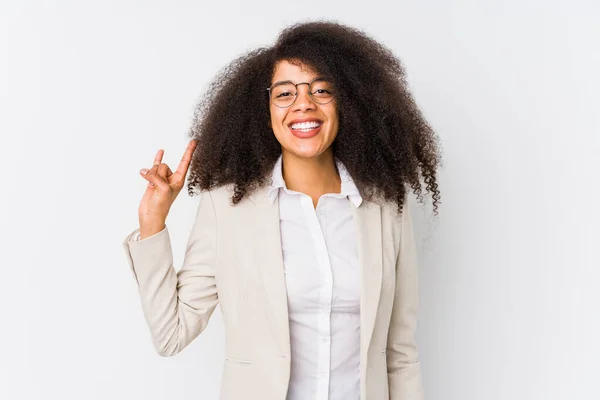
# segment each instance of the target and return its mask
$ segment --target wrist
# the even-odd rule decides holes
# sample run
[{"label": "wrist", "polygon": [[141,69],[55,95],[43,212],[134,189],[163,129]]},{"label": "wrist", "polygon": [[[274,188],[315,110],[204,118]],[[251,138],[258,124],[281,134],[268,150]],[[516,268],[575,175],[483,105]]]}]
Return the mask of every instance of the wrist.
[{"label": "wrist", "polygon": [[150,236],[152,236],[162,231],[166,226],[165,221],[154,221],[149,223],[145,222],[140,222],[140,240],[144,239]]}]

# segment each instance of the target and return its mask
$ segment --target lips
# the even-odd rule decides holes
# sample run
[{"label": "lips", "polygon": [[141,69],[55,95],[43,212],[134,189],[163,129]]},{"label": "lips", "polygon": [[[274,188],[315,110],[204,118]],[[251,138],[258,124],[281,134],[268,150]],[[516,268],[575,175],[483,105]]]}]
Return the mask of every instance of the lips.
[{"label": "lips", "polygon": [[288,124],[289,128],[293,130],[309,130],[319,128],[323,123],[324,122],[318,119],[297,119],[292,121]]},{"label": "lips", "polygon": [[288,126],[293,135],[299,138],[309,138],[315,136],[320,130],[323,124],[323,121],[316,119],[299,119],[289,122]]}]

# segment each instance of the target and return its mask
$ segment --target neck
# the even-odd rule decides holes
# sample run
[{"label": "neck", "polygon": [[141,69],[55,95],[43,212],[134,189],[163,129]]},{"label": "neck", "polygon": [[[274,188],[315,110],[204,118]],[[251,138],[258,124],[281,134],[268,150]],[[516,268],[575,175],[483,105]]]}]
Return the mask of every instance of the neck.
[{"label": "neck", "polygon": [[306,194],[317,199],[323,194],[328,193],[341,193],[341,179],[336,167],[333,153],[330,149],[317,157],[313,157],[309,158],[299,157],[284,151],[282,157],[283,177],[288,189]]}]

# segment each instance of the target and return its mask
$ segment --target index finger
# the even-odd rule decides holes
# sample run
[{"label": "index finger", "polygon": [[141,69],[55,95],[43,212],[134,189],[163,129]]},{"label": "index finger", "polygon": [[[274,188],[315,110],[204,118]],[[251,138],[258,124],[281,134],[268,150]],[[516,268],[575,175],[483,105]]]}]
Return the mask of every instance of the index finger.
[{"label": "index finger", "polygon": [[181,176],[185,177],[190,164],[192,159],[192,156],[197,144],[196,140],[193,140],[189,142],[189,143],[184,154],[180,163],[175,173],[181,174]]}]

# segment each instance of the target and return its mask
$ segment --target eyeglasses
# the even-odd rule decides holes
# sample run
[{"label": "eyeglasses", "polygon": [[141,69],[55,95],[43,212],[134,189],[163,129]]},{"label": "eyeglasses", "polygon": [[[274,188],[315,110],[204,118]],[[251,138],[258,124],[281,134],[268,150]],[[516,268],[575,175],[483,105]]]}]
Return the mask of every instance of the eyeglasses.
[{"label": "eyeglasses", "polygon": [[277,82],[269,88],[265,89],[269,92],[270,101],[276,106],[282,108],[290,107],[296,100],[298,96],[298,85],[308,85],[308,94],[312,101],[318,104],[322,105],[330,103],[334,98],[333,85],[325,79],[321,78],[317,78],[311,82],[302,82],[295,84],[290,81]]}]

